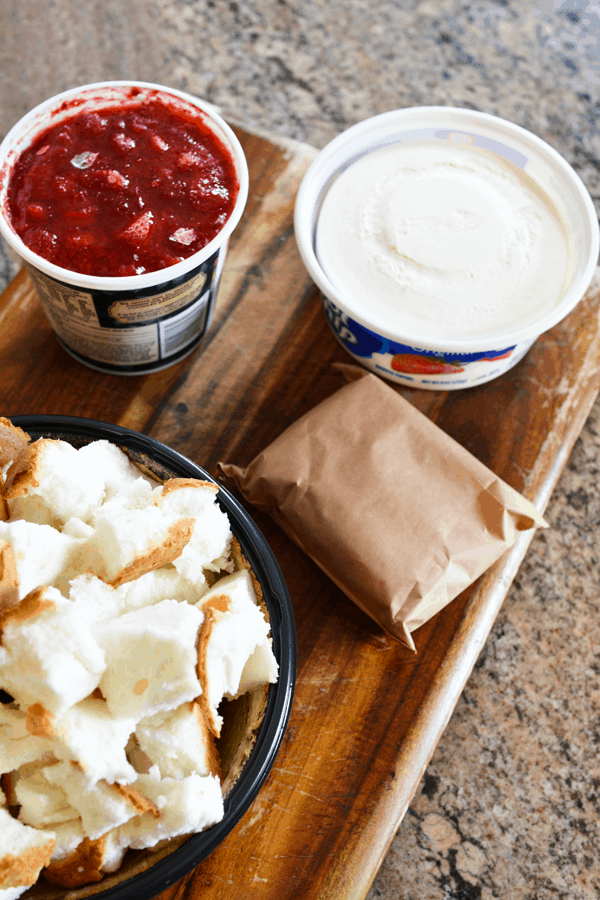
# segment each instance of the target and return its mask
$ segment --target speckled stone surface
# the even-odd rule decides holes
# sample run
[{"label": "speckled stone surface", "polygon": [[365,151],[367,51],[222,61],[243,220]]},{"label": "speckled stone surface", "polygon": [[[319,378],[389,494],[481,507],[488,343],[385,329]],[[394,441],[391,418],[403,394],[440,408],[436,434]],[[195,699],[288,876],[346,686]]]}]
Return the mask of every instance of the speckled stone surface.
[{"label": "speckled stone surface", "polygon": [[[515,121],[547,140],[575,166],[600,210],[600,7],[584,0],[494,0],[477,4],[455,0],[173,0],[88,1],[34,0],[26,4],[6,0],[0,13],[0,136],[33,105],[67,87],[109,78],[139,78],[193,91],[220,106],[227,117],[320,146],[357,120],[397,107],[440,104],[473,107]],[[369,900],[595,900],[600,897],[599,818],[600,792],[600,496],[600,406],[597,402],[546,513],[552,528],[537,535],[411,806],[369,894]],[[14,270],[4,247],[0,253],[0,281],[5,284]]]}]

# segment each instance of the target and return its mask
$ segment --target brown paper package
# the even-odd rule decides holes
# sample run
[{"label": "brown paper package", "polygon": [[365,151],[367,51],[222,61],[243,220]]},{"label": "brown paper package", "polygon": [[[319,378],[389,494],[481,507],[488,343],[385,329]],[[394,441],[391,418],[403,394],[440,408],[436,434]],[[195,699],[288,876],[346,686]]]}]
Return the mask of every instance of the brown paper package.
[{"label": "brown paper package", "polygon": [[520,531],[547,524],[532,504],[498,477],[376,376],[368,374],[346,385],[297,421],[243,469],[220,463],[221,472],[233,479],[242,495],[257,508],[270,514],[291,539],[363,610],[394,638],[414,650],[411,633],[465,589],[511,546]]}]

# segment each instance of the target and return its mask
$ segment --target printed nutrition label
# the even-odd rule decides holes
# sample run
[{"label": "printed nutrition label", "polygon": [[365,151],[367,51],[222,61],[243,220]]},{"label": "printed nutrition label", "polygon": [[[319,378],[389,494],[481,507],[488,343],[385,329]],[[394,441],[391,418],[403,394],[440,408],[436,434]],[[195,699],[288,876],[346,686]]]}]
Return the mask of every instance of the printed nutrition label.
[{"label": "printed nutrition label", "polygon": [[163,358],[175,354],[201,336],[205,328],[210,297],[210,293],[206,292],[194,305],[158,324],[162,354]]},{"label": "printed nutrition label", "polygon": [[72,319],[92,328],[100,326],[94,302],[91,293],[59,283],[38,272],[27,267],[29,274],[34,282],[43,305],[48,315],[52,315],[60,322]]},{"label": "printed nutrition label", "polygon": [[[117,368],[156,363],[175,355],[200,338],[206,327],[211,297],[210,272],[199,272],[187,281],[168,290],[147,296],[107,302],[99,291],[97,295],[82,289],[64,285],[35,270],[29,270],[46,313],[58,337],[68,349],[95,362]],[[210,287],[198,297],[208,279]]]}]

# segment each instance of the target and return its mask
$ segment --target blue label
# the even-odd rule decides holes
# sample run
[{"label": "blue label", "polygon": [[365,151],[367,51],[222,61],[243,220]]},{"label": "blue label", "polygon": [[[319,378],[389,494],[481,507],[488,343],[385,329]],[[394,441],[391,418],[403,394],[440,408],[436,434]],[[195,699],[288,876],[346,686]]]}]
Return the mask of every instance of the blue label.
[{"label": "blue label", "polygon": [[366,328],[351,318],[334,305],[328,298],[322,295],[325,314],[334,332],[352,354],[366,359],[371,358],[374,353],[389,354],[415,353],[449,363],[466,363],[481,360],[494,360],[507,355],[513,350],[515,345],[501,349],[470,353],[455,353],[444,351],[434,351],[400,343],[386,338]]}]

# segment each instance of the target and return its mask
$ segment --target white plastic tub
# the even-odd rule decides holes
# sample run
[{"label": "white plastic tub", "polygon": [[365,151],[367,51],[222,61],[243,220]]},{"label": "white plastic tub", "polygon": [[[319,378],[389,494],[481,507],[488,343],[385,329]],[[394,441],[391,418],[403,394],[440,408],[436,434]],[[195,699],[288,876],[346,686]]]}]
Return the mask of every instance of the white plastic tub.
[{"label": "white plastic tub", "polygon": [[[180,360],[195,349],[210,326],[229,239],[243,212],[248,194],[248,167],[242,148],[235,134],[211,105],[180,91],[145,82],[115,81],[88,85],[70,90],[51,98],[32,110],[13,127],[0,146],[0,232],[14,251],[21,257],[34,283],[57,338],[68,353],[91,368],[116,374],[137,375],[162,369]],[[235,206],[219,233],[201,250],[175,265],[143,274],[121,277],[98,277],[71,271],[48,261],[27,247],[12,226],[7,204],[7,193],[12,169],[20,154],[45,130],[84,111],[95,111],[113,107],[134,107],[156,92],[175,107],[191,107],[201,111],[202,119],[230,154],[235,166],[239,187]]]},{"label": "white plastic tub", "polygon": [[[461,389],[487,382],[513,367],[524,355],[538,336],[562,320],[579,302],[588,287],[598,261],[599,243],[598,221],[589,193],[570,165],[548,144],[517,125],[484,113],[449,107],[422,107],[391,111],[366,120],[342,133],[323,149],[307,171],[300,188],[295,205],[295,234],[300,254],[313,280],[321,290],[325,313],[336,338],[360,364],[394,382],[426,389]],[[526,326],[498,328],[492,335],[436,339],[425,329],[420,333],[392,325],[367,307],[367,298],[336,287],[334,273],[324,271],[315,251],[315,232],[321,205],[335,178],[363,156],[390,144],[413,141],[440,142],[461,140],[487,150],[525,175],[547,195],[562,221],[568,242],[569,272],[563,293],[554,307]]]}]

